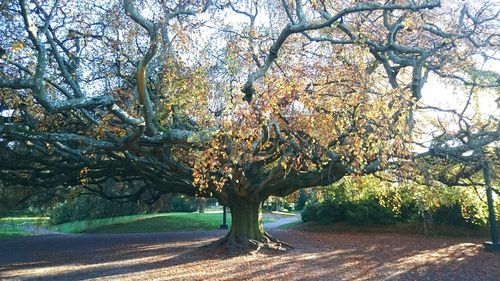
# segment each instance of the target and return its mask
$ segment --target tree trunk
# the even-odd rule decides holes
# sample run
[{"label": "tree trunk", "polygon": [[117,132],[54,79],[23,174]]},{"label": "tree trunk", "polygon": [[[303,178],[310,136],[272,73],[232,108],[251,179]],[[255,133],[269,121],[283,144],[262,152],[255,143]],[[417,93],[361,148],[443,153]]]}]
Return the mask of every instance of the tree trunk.
[{"label": "tree trunk", "polygon": [[230,206],[232,222],[229,234],[228,233],[229,238],[234,240],[239,243],[248,241],[250,240],[261,241],[265,238],[265,234],[262,223],[262,202],[253,202],[249,200],[239,200],[231,206]]},{"label": "tree trunk", "polygon": [[206,199],[204,198],[198,198],[198,212],[201,213],[205,213],[206,203]]},{"label": "tree trunk", "polygon": [[265,232],[262,223],[262,202],[253,201],[249,198],[238,198],[237,200],[233,200],[229,206],[231,211],[231,216],[232,220],[229,233],[223,238],[215,243],[230,251],[247,250],[257,250],[263,247],[268,248],[284,250],[284,247],[292,247],[284,243],[280,242]]}]

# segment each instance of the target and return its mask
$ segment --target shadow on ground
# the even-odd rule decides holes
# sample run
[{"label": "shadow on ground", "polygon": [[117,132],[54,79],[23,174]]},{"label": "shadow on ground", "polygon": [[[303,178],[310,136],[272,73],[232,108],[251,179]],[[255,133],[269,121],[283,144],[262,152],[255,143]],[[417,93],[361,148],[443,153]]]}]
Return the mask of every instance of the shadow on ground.
[{"label": "shadow on ground", "polygon": [[224,235],[224,231],[173,232],[169,233],[53,235],[20,238],[0,241],[0,279],[80,280],[93,278],[106,279],[175,279],[232,280],[236,279],[317,280],[369,280],[376,279],[401,280],[496,280],[500,274],[500,255],[484,252],[480,241],[463,238],[433,238],[418,236],[391,234],[341,233],[315,233],[292,230],[272,230],[275,236],[294,245],[296,249],[285,253],[269,252],[260,252],[254,255],[228,256],[216,251],[207,251],[203,246]]}]

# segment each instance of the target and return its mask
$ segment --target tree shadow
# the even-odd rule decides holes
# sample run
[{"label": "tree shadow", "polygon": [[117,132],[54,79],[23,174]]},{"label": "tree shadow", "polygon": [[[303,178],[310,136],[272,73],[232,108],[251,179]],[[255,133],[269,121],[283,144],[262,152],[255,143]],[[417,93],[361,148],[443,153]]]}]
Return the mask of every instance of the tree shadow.
[{"label": "tree shadow", "polygon": [[415,279],[422,280],[496,280],[500,274],[500,256],[483,251],[480,241],[474,241],[467,238],[438,238],[393,234],[333,233],[315,233],[292,230],[273,230],[273,235],[294,245],[295,249],[287,252],[261,251],[252,255],[232,255],[215,249],[209,250],[205,246],[226,233],[222,231],[143,234],[134,235],[96,234],[58,237],[20,238],[10,242],[11,247],[4,241],[0,241],[0,274],[7,278],[19,279],[80,280],[91,278],[140,278],[145,275],[149,278],[231,280],[237,279],[344,280],[363,280],[376,279],[399,280]]},{"label": "tree shadow", "polygon": [[[18,238],[0,242],[0,277],[9,272],[18,272],[14,274],[7,274],[11,278],[19,278],[42,277],[48,279],[65,279],[78,280],[108,276],[141,270],[153,269],[183,262],[190,256],[195,257],[190,253],[196,253],[198,248],[222,235],[221,231],[201,231],[193,232],[150,233],[146,234],[89,234],[67,235],[52,235]],[[39,275],[30,275],[33,271],[43,272]],[[134,264],[138,260],[145,261]]]}]

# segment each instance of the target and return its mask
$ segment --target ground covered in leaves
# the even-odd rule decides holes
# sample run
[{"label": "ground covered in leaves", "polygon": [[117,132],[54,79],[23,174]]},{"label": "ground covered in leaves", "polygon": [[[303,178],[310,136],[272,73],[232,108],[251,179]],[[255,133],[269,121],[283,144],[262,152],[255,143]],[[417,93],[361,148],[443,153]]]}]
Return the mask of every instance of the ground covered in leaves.
[{"label": "ground covered in leaves", "polygon": [[83,234],[22,237],[0,241],[0,280],[32,279],[57,280],[108,279],[135,280],[308,280],[371,280],[375,279],[398,280],[498,280],[500,276],[500,255],[483,251],[482,239],[472,238],[437,238],[414,235],[346,232],[342,233],[322,232],[313,232],[291,229],[283,230],[275,229],[270,232],[277,237],[294,245],[296,249],[286,252],[276,252],[262,251],[254,255],[229,256],[222,252],[201,247],[224,235],[224,231],[204,231],[137,234]]}]

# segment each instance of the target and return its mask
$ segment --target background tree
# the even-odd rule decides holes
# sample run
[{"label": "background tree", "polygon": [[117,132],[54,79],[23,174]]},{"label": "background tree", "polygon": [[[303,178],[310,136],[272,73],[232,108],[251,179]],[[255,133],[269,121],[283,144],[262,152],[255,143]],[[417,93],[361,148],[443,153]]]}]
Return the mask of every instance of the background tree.
[{"label": "background tree", "polygon": [[[426,129],[431,129],[434,135],[428,151],[418,155],[416,164],[418,169],[422,171],[421,175],[425,181],[438,181],[450,186],[456,186],[485,187],[486,191],[492,242],[497,249],[499,241],[493,197],[493,192],[500,196],[500,191],[494,185],[498,185],[498,171],[500,167],[499,157],[498,136],[500,129],[498,110],[500,106],[500,102],[498,88],[492,90],[481,86],[485,80],[498,81],[498,74],[486,71],[478,71],[474,75],[475,83],[458,90],[466,90],[466,101],[461,109],[430,106],[423,106],[422,109],[430,109],[439,114],[439,118],[432,125],[428,125]],[[493,108],[489,111],[480,110],[481,106]],[[483,80],[482,83],[476,80]],[[478,100],[481,95],[482,100]],[[489,99],[490,103],[486,104]]]},{"label": "background tree", "polygon": [[[497,6],[487,2],[461,4],[436,1],[142,1],[123,0],[101,4],[94,1],[6,1],[1,10],[2,66],[0,85],[3,103],[15,111],[13,124],[0,124],[1,150],[1,179],[6,184],[24,184],[44,187],[79,186],[108,197],[134,197],[147,191],[156,196],[170,192],[216,198],[231,208],[232,224],[229,234],[219,242],[230,248],[282,245],[263,230],[260,213],[263,201],[270,196],[285,196],[303,188],[330,184],[349,174],[371,174],[411,155],[410,133],[414,123],[413,112],[429,73],[468,84],[476,64],[475,55],[493,56],[498,43]],[[107,194],[102,184],[111,178],[117,181],[141,182],[120,194]],[[498,79],[486,86],[498,87]],[[496,130],[490,143],[499,138]]]}]

